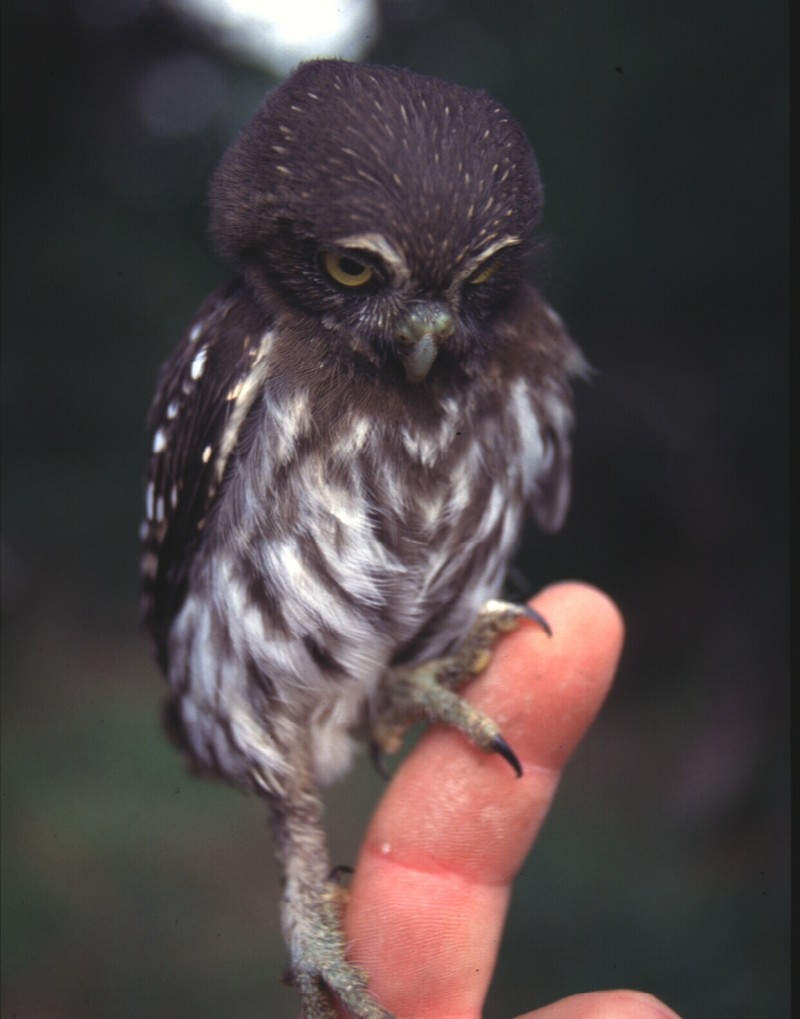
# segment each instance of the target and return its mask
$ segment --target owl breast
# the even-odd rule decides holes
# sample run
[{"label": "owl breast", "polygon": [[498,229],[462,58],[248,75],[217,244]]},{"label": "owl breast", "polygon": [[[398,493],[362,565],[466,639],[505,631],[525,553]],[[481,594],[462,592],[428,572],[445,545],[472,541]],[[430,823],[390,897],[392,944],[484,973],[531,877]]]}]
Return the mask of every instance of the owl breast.
[{"label": "owl breast", "polygon": [[520,529],[526,492],[547,453],[522,382],[516,398],[490,414],[472,415],[454,398],[445,398],[422,420],[360,415],[345,408],[321,436],[313,395],[302,390],[286,395],[267,393],[208,525],[201,552],[196,557],[185,602],[173,625],[170,640],[170,682],[180,694],[184,727],[196,757],[229,776],[279,792],[291,742],[306,734],[319,780],[331,780],[347,768],[351,755],[350,729],[364,721],[370,701],[393,665],[419,663],[451,652],[465,635],[482,603],[497,593]]}]

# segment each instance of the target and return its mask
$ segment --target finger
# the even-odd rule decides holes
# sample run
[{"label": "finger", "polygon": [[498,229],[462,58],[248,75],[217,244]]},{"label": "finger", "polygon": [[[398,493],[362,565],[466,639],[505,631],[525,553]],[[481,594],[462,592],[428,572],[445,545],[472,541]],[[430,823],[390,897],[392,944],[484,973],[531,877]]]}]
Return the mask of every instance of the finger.
[{"label": "finger", "polygon": [[547,812],[561,768],[597,713],[608,690],[621,649],[622,625],[618,611],[602,593],[580,584],[563,584],[543,591],[533,603],[554,630],[551,638],[533,623],[524,622],[498,644],[489,669],[465,691],[468,699],[495,720],[522,763],[525,774],[518,780],[504,760],[471,747],[459,733],[438,726],[431,729],[400,768],[377,811],[361,849],[345,924],[353,959],[367,969],[373,994],[405,1019],[479,1015],[496,957],[511,884]]},{"label": "finger", "polygon": [[574,995],[516,1018],[519,1019],[681,1019],[675,1012],[659,1000],[648,994],[627,990],[614,990]]}]

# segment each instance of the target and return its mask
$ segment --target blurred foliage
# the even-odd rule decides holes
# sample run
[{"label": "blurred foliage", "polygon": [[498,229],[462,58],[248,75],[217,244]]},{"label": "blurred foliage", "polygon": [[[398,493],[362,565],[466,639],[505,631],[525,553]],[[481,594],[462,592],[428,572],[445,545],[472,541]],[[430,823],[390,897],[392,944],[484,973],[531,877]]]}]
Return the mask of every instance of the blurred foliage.
[{"label": "blurred foliage", "polygon": [[[652,990],[688,1018],[788,1016],[788,134],[788,9],[777,2],[651,4],[385,0],[382,32],[368,56],[485,88],[505,102],[526,126],[537,150],[548,191],[544,231],[552,243],[542,282],[597,370],[578,395],[574,510],[556,539],[525,538],[518,563],[533,585],[579,575],[611,591],[626,613],[630,638],[615,692],[569,770],[545,833],[520,876],[487,1016],[509,1015],[573,991],[625,985]],[[277,881],[264,814],[254,801],[188,777],[157,729],[159,678],[136,627],[136,540],[144,452],[142,425],[156,371],[202,296],[226,276],[206,243],[205,187],[219,154],[271,82],[262,70],[233,61],[210,38],[154,2],[7,0],[3,8],[3,996],[2,1017],[294,1016],[294,996],[277,981],[285,961],[276,921]],[[329,797],[334,858],[348,861],[380,785],[365,767]],[[162,83],[193,81],[195,102]]]}]

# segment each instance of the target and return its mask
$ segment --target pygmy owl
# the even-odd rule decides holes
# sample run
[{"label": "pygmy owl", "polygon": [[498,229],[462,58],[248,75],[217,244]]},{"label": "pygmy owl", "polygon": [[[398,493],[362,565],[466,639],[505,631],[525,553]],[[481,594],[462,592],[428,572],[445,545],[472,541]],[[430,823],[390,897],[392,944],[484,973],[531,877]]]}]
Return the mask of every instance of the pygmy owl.
[{"label": "pygmy owl", "polygon": [[211,229],[218,248],[239,275],[206,300],[161,374],[149,420],[151,443],[143,537],[144,613],[170,686],[168,723],[192,761],[269,802],[283,876],[282,923],[306,1019],[334,1016],[333,999],[358,1019],[389,1016],[367,992],[365,975],[347,962],[321,822],[317,786],[343,774],[353,756],[353,734],[366,729],[380,748],[394,749],[404,728],[417,717],[444,720],[487,751],[498,751],[518,770],[517,760],[495,724],[460,700],[458,688],[486,659],[485,650],[523,611],[495,599],[526,514],[550,532],[563,522],[569,491],[570,377],[582,370],[582,359],[559,319],[525,277],[532,233],[541,212],[542,190],[532,149],[511,114],[485,94],[398,69],[322,60],[303,64],[268,96],[222,160],[211,188]]}]

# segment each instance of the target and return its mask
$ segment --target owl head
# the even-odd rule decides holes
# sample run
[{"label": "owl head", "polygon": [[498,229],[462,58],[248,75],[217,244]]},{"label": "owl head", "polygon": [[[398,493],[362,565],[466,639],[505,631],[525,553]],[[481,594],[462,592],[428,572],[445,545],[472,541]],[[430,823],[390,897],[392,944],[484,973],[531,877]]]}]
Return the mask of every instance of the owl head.
[{"label": "owl head", "polygon": [[485,94],[406,70],[319,59],[303,64],[268,96],[226,154],[211,184],[211,228],[219,250],[239,267],[256,301],[268,311],[278,299],[317,319],[322,327],[367,351],[378,364],[398,363],[408,383],[426,380],[441,352],[463,359],[489,342],[488,320],[508,304],[519,287],[529,240],[541,212],[542,190],[534,154],[520,126],[502,106]]}]

